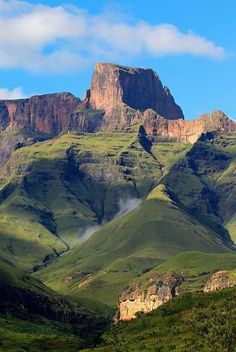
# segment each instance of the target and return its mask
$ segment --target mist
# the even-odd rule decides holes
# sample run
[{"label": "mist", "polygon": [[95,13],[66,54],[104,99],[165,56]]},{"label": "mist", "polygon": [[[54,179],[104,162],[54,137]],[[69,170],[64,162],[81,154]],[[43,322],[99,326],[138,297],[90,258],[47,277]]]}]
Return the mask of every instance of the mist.
[{"label": "mist", "polygon": [[[113,219],[117,217],[125,214],[133,210],[138,207],[141,203],[141,199],[135,197],[127,196],[126,198],[124,197],[119,199],[118,204],[118,208],[119,208],[118,212],[114,215]],[[97,231],[101,228],[102,225],[106,225],[105,224],[105,222],[100,225],[93,225],[88,227],[80,238],[80,243],[84,243],[86,241]]]},{"label": "mist", "polygon": [[141,203],[141,199],[135,197],[131,197],[129,196],[126,198],[120,198],[119,201],[119,210],[115,215],[114,217],[118,217],[119,216],[127,213],[133,210],[138,207]]},{"label": "mist", "polygon": [[97,225],[94,225],[90,226],[86,229],[84,233],[80,238],[80,243],[82,243],[89,239],[93,234],[101,228],[101,226]]}]

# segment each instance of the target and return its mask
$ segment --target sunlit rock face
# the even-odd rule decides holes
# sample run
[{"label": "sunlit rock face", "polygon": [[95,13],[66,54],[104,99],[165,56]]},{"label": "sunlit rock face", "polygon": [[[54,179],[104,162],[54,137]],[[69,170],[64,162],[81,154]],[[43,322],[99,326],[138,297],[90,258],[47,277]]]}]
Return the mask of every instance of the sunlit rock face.
[{"label": "sunlit rock face", "polygon": [[215,273],[214,273],[209,280],[206,285],[204,289],[204,292],[211,292],[222,289],[236,286],[236,271],[219,271]]},{"label": "sunlit rock face", "polygon": [[70,114],[74,112],[80,103],[79,99],[69,93],[59,93],[57,94],[50,94],[38,96],[34,96],[28,99],[10,100],[0,101],[0,131],[3,131],[7,129],[26,130],[44,133],[53,136],[57,135],[64,130],[68,128]]},{"label": "sunlit rock face", "polygon": [[167,302],[171,299],[179,294],[179,287],[183,281],[183,277],[176,275],[170,275],[159,274],[150,284],[147,288],[140,287],[139,285],[131,286],[125,291],[120,295],[118,305],[118,320],[128,321],[136,318],[139,313],[147,313],[157,308]]},{"label": "sunlit rock face", "polygon": [[105,63],[97,63],[95,67],[90,91],[87,91],[85,98],[86,105],[91,108],[104,110],[107,115],[111,115],[114,110],[119,106],[124,104],[135,110],[145,111],[146,109],[151,108],[152,109],[162,116],[168,119],[183,119],[184,117],[183,113],[180,107],[177,105],[168,88],[163,86],[157,74],[152,69],[134,68]]},{"label": "sunlit rock face", "polygon": [[143,124],[147,134],[150,135],[154,135],[166,138],[169,138],[186,143],[194,144],[203,133],[212,132],[219,132],[228,133],[236,131],[236,123],[232,120],[227,117],[224,113],[218,110],[214,111],[210,114],[205,114],[195,120],[185,120],[181,119],[175,120],[168,120],[162,117],[152,110],[150,108],[144,112],[143,120]]}]

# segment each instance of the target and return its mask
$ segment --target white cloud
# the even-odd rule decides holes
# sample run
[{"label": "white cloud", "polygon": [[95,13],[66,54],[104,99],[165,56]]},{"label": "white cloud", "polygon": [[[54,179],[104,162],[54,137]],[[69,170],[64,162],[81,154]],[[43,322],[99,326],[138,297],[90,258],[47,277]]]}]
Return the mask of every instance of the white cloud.
[{"label": "white cloud", "polygon": [[4,100],[19,99],[26,97],[25,96],[21,87],[17,87],[11,90],[10,90],[6,88],[0,88],[0,100]]},{"label": "white cloud", "polygon": [[143,55],[160,56],[178,54],[186,54],[202,56],[218,59],[224,58],[226,54],[224,49],[203,37],[191,32],[184,33],[174,26],[169,24],[151,25],[145,22],[138,22],[130,24],[127,19],[117,16],[113,13],[93,16],[75,6],[57,6],[53,7],[17,0],[0,0],[0,68],[19,68],[37,71],[60,71],[77,69],[96,60],[109,60],[122,55],[132,56]]}]

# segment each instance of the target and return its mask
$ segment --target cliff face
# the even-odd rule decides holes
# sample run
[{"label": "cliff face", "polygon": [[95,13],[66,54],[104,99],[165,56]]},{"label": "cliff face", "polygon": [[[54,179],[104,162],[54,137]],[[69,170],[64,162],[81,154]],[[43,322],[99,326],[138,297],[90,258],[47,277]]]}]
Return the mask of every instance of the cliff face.
[{"label": "cliff face", "polygon": [[90,108],[104,110],[109,117],[116,108],[122,104],[124,104],[136,110],[144,111],[149,108],[152,109],[165,118],[172,119],[184,118],[182,110],[175,102],[168,88],[164,87],[156,73],[152,69],[131,68],[110,64],[98,63],[95,67],[90,91],[87,91],[84,101]]},{"label": "cliff face", "polygon": [[172,139],[186,143],[194,144],[203,133],[215,131],[216,132],[221,132],[228,133],[236,131],[236,123],[230,119],[222,112],[218,110],[214,111],[210,114],[206,114],[202,115],[199,119],[193,120],[169,120],[165,119],[152,110],[149,109],[144,112],[143,119],[143,124],[146,131],[148,135],[154,135]]},{"label": "cliff face", "polygon": [[119,298],[118,309],[119,307],[119,320],[129,321],[136,318],[138,313],[147,313],[157,308],[179,294],[178,286],[183,282],[183,277],[175,275],[169,275],[160,274],[155,278],[155,282],[150,283],[150,286],[144,289],[137,285],[128,287],[130,288],[127,291],[123,292]]},{"label": "cliff face", "polygon": [[219,272],[214,273],[208,281],[204,289],[204,292],[211,292],[222,289],[236,286],[236,271],[217,271]]},{"label": "cliff face", "polygon": [[80,100],[69,93],[59,93],[57,94],[51,94],[39,96],[34,96],[28,99],[15,100],[9,101],[0,101],[0,130],[1,132],[7,129],[33,131],[55,136],[68,127],[68,122],[70,114],[79,106]]},{"label": "cliff face", "polygon": [[87,90],[82,102],[70,93],[62,93],[37,96],[26,99],[7,101],[0,101],[0,132],[11,130],[41,133],[54,137],[62,132],[71,131],[90,133],[101,131],[125,131],[134,125],[143,125],[148,135],[168,138],[187,143],[193,143],[205,132],[217,131],[231,132],[236,131],[236,123],[231,120],[223,113],[215,110],[212,114],[205,114],[196,120],[185,120],[181,109],[175,102],[168,88],[164,87],[156,73],[152,69],[130,68],[117,65],[100,63],[96,64],[91,85],[91,89]]},{"label": "cliff face", "polygon": [[[128,289],[121,294],[118,299],[118,311],[116,319],[118,321],[128,321],[137,318],[138,314],[147,313],[155,309],[156,309],[170,300],[174,297],[187,292],[195,291],[197,286],[191,286],[191,282],[197,284],[196,277],[193,275],[189,276],[185,276],[178,274],[166,274],[156,273],[155,275],[147,276],[145,282],[131,284]],[[205,283],[203,287],[201,281],[203,277],[200,279],[201,285],[199,288],[205,293],[236,286],[236,270],[231,270],[229,271],[217,271],[209,277],[208,273],[204,279]],[[180,287],[185,282],[185,288]],[[204,274],[200,274],[199,277]],[[206,280],[207,276],[209,280]]]}]

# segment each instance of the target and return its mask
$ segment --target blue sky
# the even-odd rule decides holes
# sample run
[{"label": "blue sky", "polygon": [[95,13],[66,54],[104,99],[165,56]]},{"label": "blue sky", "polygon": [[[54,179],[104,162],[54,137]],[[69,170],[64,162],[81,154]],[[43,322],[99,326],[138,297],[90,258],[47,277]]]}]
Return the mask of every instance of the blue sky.
[{"label": "blue sky", "polygon": [[98,61],[114,62],[131,66],[150,67],[157,71],[163,83],[169,87],[177,102],[184,111],[186,118],[194,118],[205,112],[220,109],[233,118],[236,118],[236,23],[235,19],[236,5],[235,0],[180,0],[148,0],[112,1],[98,0],[76,1],[44,0],[38,1],[0,0],[0,98],[11,98],[52,92],[69,91],[81,97],[90,84],[94,63]]}]

